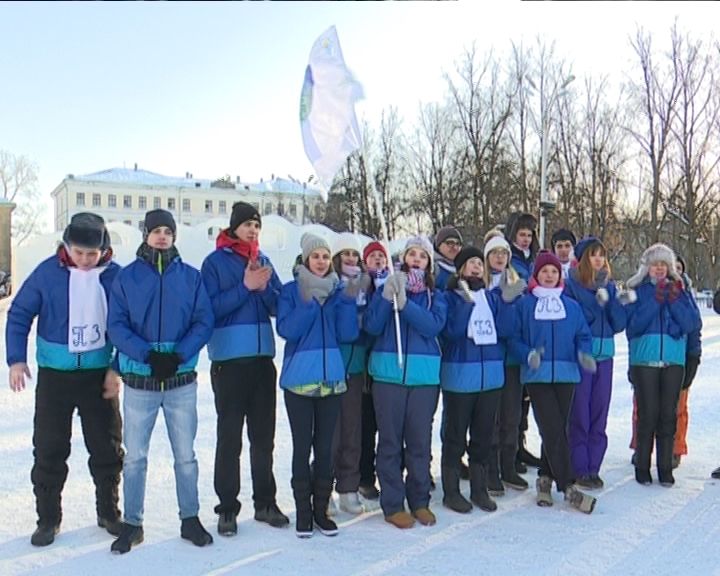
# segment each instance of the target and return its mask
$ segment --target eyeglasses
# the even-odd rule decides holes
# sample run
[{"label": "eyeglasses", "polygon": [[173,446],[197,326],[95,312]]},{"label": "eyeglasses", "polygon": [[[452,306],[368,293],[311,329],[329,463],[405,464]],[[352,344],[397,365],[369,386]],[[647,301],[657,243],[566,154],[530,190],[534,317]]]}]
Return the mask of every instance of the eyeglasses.
[{"label": "eyeglasses", "polygon": [[443,242],[443,244],[445,244],[450,247],[462,247],[462,242],[458,241],[454,239],[448,239]]}]

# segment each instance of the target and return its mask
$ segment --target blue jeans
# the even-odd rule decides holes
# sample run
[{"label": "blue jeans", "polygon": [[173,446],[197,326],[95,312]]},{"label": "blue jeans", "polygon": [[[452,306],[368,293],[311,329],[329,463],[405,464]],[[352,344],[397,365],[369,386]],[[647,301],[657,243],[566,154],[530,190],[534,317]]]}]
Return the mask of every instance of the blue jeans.
[{"label": "blue jeans", "polygon": [[123,468],[124,508],[125,522],[138,527],[143,524],[145,490],[147,470],[147,456],[151,436],[159,410],[162,406],[174,458],[174,467],[180,519],[197,516],[199,511],[198,486],[198,466],[193,447],[197,429],[197,382],[166,391],[147,391],[124,387],[123,419],[126,454]]}]

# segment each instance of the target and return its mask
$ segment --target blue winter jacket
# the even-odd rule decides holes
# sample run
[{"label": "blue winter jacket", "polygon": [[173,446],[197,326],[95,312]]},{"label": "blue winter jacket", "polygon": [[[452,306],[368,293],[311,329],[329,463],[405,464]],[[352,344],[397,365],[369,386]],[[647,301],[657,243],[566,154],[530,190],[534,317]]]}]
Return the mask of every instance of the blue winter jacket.
[{"label": "blue winter jacket", "polygon": [[685,274],[683,280],[690,297],[690,300],[697,313],[698,320],[698,324],[697,328],[688,334],[686,352],[689,355],[700,357],[702,352],[702,344],[701,346],[702,337],[701,333],[702,329],[702,316],[699,307],[695,298],[690,291],[691,283]]},{"label": "blue winter jacket", "polygon": [[513,307],[503,302],[498,290],[486,291],[487,300],[494,317],[497,336],[497,345],[477,345],[467,334],[468,324],[475,304],[469,303],[455,290],[450,290],[445,293],[448,308],[446,325],[443,331],[443,348],[440,380],[442,389],[452,392],[471,393],[498,389],[504,387],[504,365],[506,349],[506,339],[511,336],[513,325]]},{"label": "blue winter jacket", "polygon": [[[361,293],[356,301],[359,327],[359,335],[357,339],[349,344],[341,344],[340,347],[346,374],[351,375],[363,374],[366,370],[367,366],[367,357],[368,345],[371,339],[367,333],[362,329],[362,317],[367,306],[367,302],[371,298],[371,294]],[[340,290],[345,286],[341,282]]]},{"label": "blue winter jacket", "polygon": [[531,253],[530,257],[526,258],[522,250],[521,250],[511,243],[511,265],[521,278],[527,282],[531,279],[535,258]]},{"label": "blue winter jacket", "polygon": [[347,297],[339,290],[335,290],[322,305],[315,299],[307,302],[301,298],[297,281],[291,281],[283,286],[278,300],[277,327],[278,334],[286,340],[283,362],[280,378],[280,386],[286,390],[307,384],[322,382],[337,382],[346,380],[346,372],[338,344],[352,342],[359,337],[357,310],[355,299]]},{"label": "blue winter jacket", "polygon": [[[563,293],[561,297],[566,311],[566,318],[559,320],[535,320],[535,309],[538,298],[531,293],[522,297],[515,305],[515,324],[510,344],[517,357],[522,359],[521,368],[521,380],[522,384],[533,383],[578,383],[580,379],[578,360],[578,352],[590,354],[592,350],[592,336],[579,304]],[[529,352],[543,348],[540,367],[536,370],[531,370],[527,363]]]},{"label": "blue winter jacket", "polygon": [[363,325],[368,333],[377,337],[374,342],[370,356],[368,371],[376,381],[409,386],[426,385],[439,385],[441,354],[438,338],[445,325],[447,317],[447,304],[443,293],[437,290],[415,293],[407,292],[407,304],[399,314],[403,365],[398,367],[398,362],[393,304],[382,297],[382,290],[378,290],[373,297],[363,318]]},{"label": "blue winter jacket", "polygon": [[691,298],[685,290],[681,291],[678,299],[671,303],[656,301],[656,287],[647,276],[636,289],[637,301],[627,306],[627,324],[626,333],[629,343],[629,365],[651,366],[676,365],[684,366],[687,346],[687,334],[699,329],[700,317],[697,309],[692,303]]},{"label": "blue winter jacket", "polygon": [[118,347],[121,373],[142,376],[151,376],[151,367],[146,361],[151,350],[177,353],[182,361],[176,373],[180,374],[193,371],[197,363],[199,352],[211,337],[214,321],[212,307],[198,270],[182,262],[179,256],[171,261],[161,274],[156,266],[140,257],[121,271],[113,284],[109,312],[108,329],[114,344]]},{"label": "blue winter jacket", "polygon": [[592,356],[598,360],[604,360],[615,356],[614,335],[625,330],[627,317],[625,309],[616,298],[616,286],[613,281],[609,281],[606,286],[609,297],[608,301],[603,307],[598,303],[596,297],[597,289],[585,287],[579,280],[577,276],[577,269],[572,268],[565,282],[565,293],[576,301],[580,305],[592,335]]},{"label": "blue winter jacket", "polygon": [[[111,362],[113,347],[108,338],[104,348],[82,353],[69,352],[68,347],[69,295],[68,293],[70,273],[57,254],[42,261],[28,277],[18,291],[7,314],[6,333],[6,357],[8,366],[19,362],[27,363],[27,352],[28,336],[34,319],[37,315],[36,359],[39,367],[65,371],[108,368]],[[108,300],[112,284],[120,268],[117,264],[111,261],[99,278]]]},{"label": "blue winter jacket", "polygon": [[436,260],[434,268],[435,286],[436,289],[444,292],[446,290],[448,282],[455,273],[454,266],[448,269],[448,264],[439,262],[439,259],[443,257],[436,252],[435,255]]},{"label": "blue winter jacket", "polygon": [[[214,329],[207,346],[210,361],[223,361],[232,359],[263,356],[275,357],[275,340],[270,317],[276,313],[277,301],[282,285],[274,269],[265,291],[249,291],[244,284],[244,276],[248,261],[230,248],[219,248],[206,257],[202,265],[201,272],[203,281],[212,305],[215,321]],[[271,261],[261,252],[258,258],[259,266],[272,266]]]}]

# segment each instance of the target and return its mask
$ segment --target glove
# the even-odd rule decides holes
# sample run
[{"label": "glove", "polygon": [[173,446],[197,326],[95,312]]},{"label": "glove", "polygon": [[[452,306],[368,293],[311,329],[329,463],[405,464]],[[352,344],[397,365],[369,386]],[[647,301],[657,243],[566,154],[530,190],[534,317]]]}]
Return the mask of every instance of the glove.
[{"label": "glove", "polygon": [[513,283],[508,283],[507,278],[507,271],[502,274],[500,283],[501,295],[503,302],[510,303],[523,294],[527,285],[524,280],[520,279]]},{"label": "glove", "polygon": [[620,290],[618,293],[617,298],[621,305],[625,306],[633,303],[637,301],[637,292],[633,289],[629,289],[625,290]]},{"label": "glove", "polygon": [[669,283],[667,294],[667,299],[669,302],[673,302],[678,299],[681,293],[684,288],[682,280],[678,279]]},{"label": "glove", "polygon": [[531,351],[528,355],[527,361],[528,365],[531,370],[536,370],[540,367],[542,356],[544,350],[541,346],[540,348],[531,350]]},{"label": "glove", "polygon": [[591,355],[583,352],[578,352],[578,362],[582,368],[586,371],[591,373],[595,373],[597,369],[596,361]]},{"label": "glove", "polygon": [[364,273],[357,277],[349,279],[347,280],[343,289],[343,293],[347,296],[355,300],[360,293],[361,292],[367,292],[371,281],[370,276]]},{"label": "glove", "polygon": [[609,293],[606,287],[598,287],[595,295],[597,303],[601,306],[605,306],[609,300]]},{"label": "glove", "polygon": [[682,386],[682,390],[687,390],[691,385],[695,377],[700,361],[700,356],[692,354],[686,354],[685,372],[684,379]]},{"label": "glove", "polygon": [[173,352],[169,353],[159,352],[154,350],[149,353],[148,362],[150,364],[152,377],[158,380],[165,380],[174,377],[181,362],[181,360],[178,354]]},{"label": "glove", "polygon": [[384,285],[382,296],[388,301],[393,302],[393,298],[397,297],[398,310],[402,310],[407,302],[406,288],[407,282],[407,275],[403,272],[396,272],[388,278]]},{"label": "glove", "polygon": [[458,282],[458,288],[457,292],[467,303],[474,304],[474,299],[471,292],[468,284],[466,280],[460,279]]},{"label": "glove", "polygon": [[595,273],[594,280],[594,285],[596,288],[605,287],[608,281],[608,275],[607,270],[601,269]]}]

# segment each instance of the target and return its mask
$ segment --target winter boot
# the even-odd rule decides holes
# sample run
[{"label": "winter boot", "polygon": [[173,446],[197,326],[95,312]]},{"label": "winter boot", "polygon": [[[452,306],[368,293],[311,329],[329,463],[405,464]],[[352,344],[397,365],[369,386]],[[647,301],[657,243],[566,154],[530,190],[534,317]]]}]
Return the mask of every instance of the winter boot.
[{"label": "winter boot", "polygon": [[714,479],[720,479],[720,467],[719,467],[712,471],[711,476]]},{"label": "winter boot", "polygon": [[395,513],[385,516],[385,521],[401,529],[408,529],[413,527],[415,523],[415,520],[412,515],[405,511],[402,510]]},{"label": "winter boot", "polygon": [[497,510],[497,505],[488,492],[488,480],[487,471],[485,467],[479,464],[470,462],[470,479],[471,493],[470,498],[471,502],[480,508],[485,511],[491,512]]},{"label": "winter boot", "polygon": [[658,468],[658,479],[660,484],[664,487],[670,487],[674,485],[675,481],[673,474],[672,469],[663,470]]},{"label": "winter boot", "polygon": [[678,454],[674,454],[672,458],[672,468],[674,469],[678,468],[681,462],[682,456]]},{"label": "winter boot", "polygon": [[604,482],[602,478],[597,474],[591,474],[590,477],[592,481],[594,490],[595,489],[603,489],[604,487]]},{"label": "winter boot", "polygon": [[59,523],[49,523],[44,521],[40,521],[31,537],[31,545],[41,547],[53,544],[55,536],[59,533]]},{"label": "winter boot", "polygon": [[525,431],[521,430],[519,434],[518,453],[518,460],[523,463],[527,466],[531,467],[540,468],[542,464],[541,459],[535,456],[527,450],[526,446],[526,442]]},{"label": "winter boot", "polygon": [[296,536],[300,538],[310,538],[313,534],[313,515],[311,501],[311,488],[309,480],[300,480],[292,479],[291,483],[296,507]]},{"label": "winter boot", "polygon": [[592,476],[588,474],[581,476],[577,478],[575,484],[585,489],[593,490],[596,486]]},{"label": "winter boot", "polygon": [[181,524],[181,537],[192,542],[195,546],[202,547],[209,545],[213,543],[213,538],[204,528],[200,522],[198,516],[182,519]]},{"label": "winter boot", "polygon": [[360,484],[358,490],[362,497],[368,500],[378,500],[380,496],[380,492],[377,488],[374,483],[370,484]]},{"label": "winter boot", "polygon": [[459,487],[460,474],[458,470],[446,466],[441,469],[442,484],[444,496],[443,497],[443,505],[452,510],[459,513],[469,513],[472,509],[472,505],[461,493]]},{"label": "winter boot", "polygon": [[219,535],[227,537],[231,537],[237,535],[237,513],[232,510],[220,512],[218,521],[217,530]]},{"label": "winter boot", "polygon": [[413,511],[413,515],[417,520],[421,524],[425,526],[431,526],[436,524],[436,518],[434,514],[428,507],[423,507],[417,509]]},{"label": "winter boot", "polygon": [[355,515],[363,514],[366,511],[363,505],[360,501],[358,492],[349,492],[347,493],[339,493],[339,508],[343,511]]},{"label": "winter boot", "polygon": [[105,478],[96,485],[96,500],[97,522],[98,526],[105,529],[110,534],[114,536],[119,536],[123,524],[120,519],[121,515],[118,506],[120,477],[118,475]]},{"label": "winter boot", "polygon": [[537,490],[536,501],[537,505],[541,507],[549,507],[553,505],[552,492],[553,479],[547,476],[539,476],[536,481],[536,492]]},{"label": "winter boot", "polygon": [[501,454],[501,472],[502,482],[507,486],[513,489],[523,491],[528,489],[528,482],[518,474],[515,465],[515,455],[505,450]]},{"label": "winter boot", "polygon": [[111,545],[111,552],[115,554],[124,554],[130,551],[133,546],[142,543],[144,539],[144,532],[142,526],[136,526],[124,523],[119,536]]},{"label": "winter boot", "polygon": [[[490,495],[496,497],[503,496],[505,493],[503,482],[501,481],[498,463],[498,457],[497,452],[491,452],[486,468],[486,474],[487,490]],[[472,463],[471,465],[471,481],[472,479]]]},{"label": "winter boot", "polygon": [[289,524],[289,519],[279,508],[275,502],[266,506],[255,509],[254,518],[257,521],[266,523],[272,527],[283,528]]},{"label": "winter boot", "polygon": [[575,484],[569,484],[565,490],[564,499],[574,508],[584,513],[588,514],[592,513],[597,502],[596,498],[582,492],[577,488]]},{"label": "winter boot", "polygon": [[668,488],[674,484],[674,479],[672,471],[673,467],[673,447],[674,439],[671,435],[669,438],[657,439],[657,446],[656,461],[658,473],[658,479],[661,485]]},{"label": "winter boot", "polygon": [[34,486],[34,491],[36,498],[36,509],[38,517],[37,527],[31,538],[31,543],[36,546],[46,546],[54,542],[55,535],[59,532],[62,516],[60,490],[50,489],[39,484]]},{"label": "winter boot", "polygon": [[336,536],[338,532],[337,524],[327,516],[328,505],[332,492],[332,479],[315,478],[313,489],[313,517],[314,521],[321,533],[327,536]]},{"label": "winter boot", "polygon": [[461,480],[469,480],[470,476],[469,467],[465,462],[461,460],[460,465],[459,476]]},{"label": "winter boot", "polygon": [[635,479],[639,484],[647,486],[652,484],[652,477],[649,469],[642,469],[636,466],[635,471]]}]

